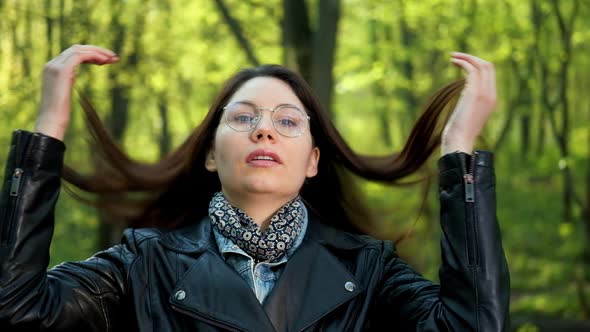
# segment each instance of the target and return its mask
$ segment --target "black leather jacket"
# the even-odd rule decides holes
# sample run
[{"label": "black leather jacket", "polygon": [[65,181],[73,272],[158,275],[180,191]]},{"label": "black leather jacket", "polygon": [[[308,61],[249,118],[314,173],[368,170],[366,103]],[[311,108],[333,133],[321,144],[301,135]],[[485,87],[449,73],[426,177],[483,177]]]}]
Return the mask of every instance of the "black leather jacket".
[{"label": "black leather jacket", "polygon": [[[311,216],[305,240],[288,262],[282,275],[264,304],[260,305],[250,287],[221,257],[216,247],[209,222],[205,219],[178,230],[127,229],[121,243],[84,261],[64,263],[46,272],[49,248],[54,225],[54,208],[60,190],[60,175],[65,147],[62,142],[43,135],[17,131],[13,137],[0,204],[0,331],[336,331],[392,330],[397,331],[499,331],[508,328],[509,278],[495,213],[495,184],[492,155],[486,152],[479,152],[470,164],[470,155],[457,153],[445,156],[439,160],[442,234],[442,265],[440,269],[440,286],[425,279],[398,258],[391,242],[347,233],[330,228]],[[473,171],[475,182],[473,186],[464,184],[463,173]]]}]

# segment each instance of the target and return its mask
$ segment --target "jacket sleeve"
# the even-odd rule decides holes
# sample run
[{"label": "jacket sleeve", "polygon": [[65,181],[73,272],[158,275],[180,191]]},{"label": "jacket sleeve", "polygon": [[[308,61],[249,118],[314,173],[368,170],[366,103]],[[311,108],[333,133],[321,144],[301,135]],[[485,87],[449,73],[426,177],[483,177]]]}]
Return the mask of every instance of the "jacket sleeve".
[{"label": "jacket sleeve", "polygon": [[499,227],[496,217],[495,188],[495,179],[492,153],[479,151],[472,156],[464,153],[454,153],[443,156],[439,161],[440,213],[442,231],[441,242],[442,265],[439,270],[440,286],[425,279],[409,266],[397,257],[393,244],[385,242],[384,255],[383,286],[379,295],[378,305],[380,312],[398,316],[398,321],[405,323],[405,329],[420,331],[503,331],[508,329],[509,315],[509,273],[502,246]]},{"label": "jacket sleeve", "polygon": [[16,130],[13,135],[0,201],[0,270],[0,331],[111,331],[122,313],[121,307],[127,291],[126,274],[134,258],[129,246],[122,244],[100,253],[83,262],[64,263],[47,272],[49,260],[49,248],[54,226],[54,211],[60,188],[61,173],[65,148],[63,142],[45,135]]}]

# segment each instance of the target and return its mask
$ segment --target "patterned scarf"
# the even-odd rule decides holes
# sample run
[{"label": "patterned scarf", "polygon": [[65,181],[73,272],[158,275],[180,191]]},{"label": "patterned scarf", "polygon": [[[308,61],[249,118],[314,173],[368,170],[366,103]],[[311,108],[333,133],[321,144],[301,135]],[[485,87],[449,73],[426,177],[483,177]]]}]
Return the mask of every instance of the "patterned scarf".
[{"label": "patterned scarf", "polygon": [[230,204],[221,192],[216,192],[209,204],[209,214],[212,224],[222,235],[231,240],[243,250],[251,256],[261,261],[271,262],[281,257],[291,248],[293,243],[302,230],[303,221],[304,215],[303,204],[299,196],[281,207],[271,219],[268,227],[263,233],[258,226],[246,213]]}]

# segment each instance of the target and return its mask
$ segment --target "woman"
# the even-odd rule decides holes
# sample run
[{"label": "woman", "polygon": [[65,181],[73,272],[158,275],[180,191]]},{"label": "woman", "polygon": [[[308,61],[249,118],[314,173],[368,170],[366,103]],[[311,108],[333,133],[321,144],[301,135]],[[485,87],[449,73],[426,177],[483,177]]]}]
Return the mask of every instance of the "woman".
[{"label": "woman", "polygon": [[[70,117],[70,99],[75,69],[80,63],[112,64],[118,59],[113,52],[97,47],[75,45],[48,63],[44,71],[42,102],[35,133],[16,131],[13,137],[2,199],[3,214],[0,253],[0,326],[2,330],[101,331],[362,331],[366,330],[495,331],[507,328],[509,287],[508,273],[495,214],[495,195],[492,156],[487,151],[470,155],[476,138],[495,106],[494,66],[469,54],[452,53],[452,63],[467,71],[467,84],[443,132],[440,166],[442,249],[440,286],[426,280],[398,258],[391,241],[380,241],[358,234],[364,220],[349,191],[344,190],[345,169],[369,179],[394,182],[420,168],[439,142],[433,130],[438,112],[463,85],[449,85],[434,98],[400,154],[389,158],[360,157],[351,151],[329,121],[307,85],[297,75],[279,66],[265,66],[240,72],[227,82],[201,126],[175,151],[153,166],[130,161],[110,140],[91,111],[90,128],[108,166],[106,172],[86,178],[65,167],[63,177],[79,188],[98,195],[104,210],[125,215],[134,227],[125,231],[122,243],[81,262],[64,263],[46,272],[55,205],[59,191],[64,149],[63,139]],[[123,200],[121,192],[144,192],[143,198]]]}]

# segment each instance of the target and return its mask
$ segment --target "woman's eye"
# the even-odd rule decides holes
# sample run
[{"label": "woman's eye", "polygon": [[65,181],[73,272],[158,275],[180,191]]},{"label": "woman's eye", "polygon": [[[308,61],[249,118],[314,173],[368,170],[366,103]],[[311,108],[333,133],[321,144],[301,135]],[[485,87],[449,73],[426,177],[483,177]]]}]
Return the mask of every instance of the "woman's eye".
[{"label": "woman's eye", "polygon": [[253,115],[245,114],[239,114],[235,116],[234,117],[234,121],[241,123],[249,123],[253,122],[254,117]]},{"label": "woman's eye", "polygon": [[282,118],[277,121],[277,125],[278,124],[285,127],[292,127],[297,126],[297,122],[292,119],[288,118]]}]

